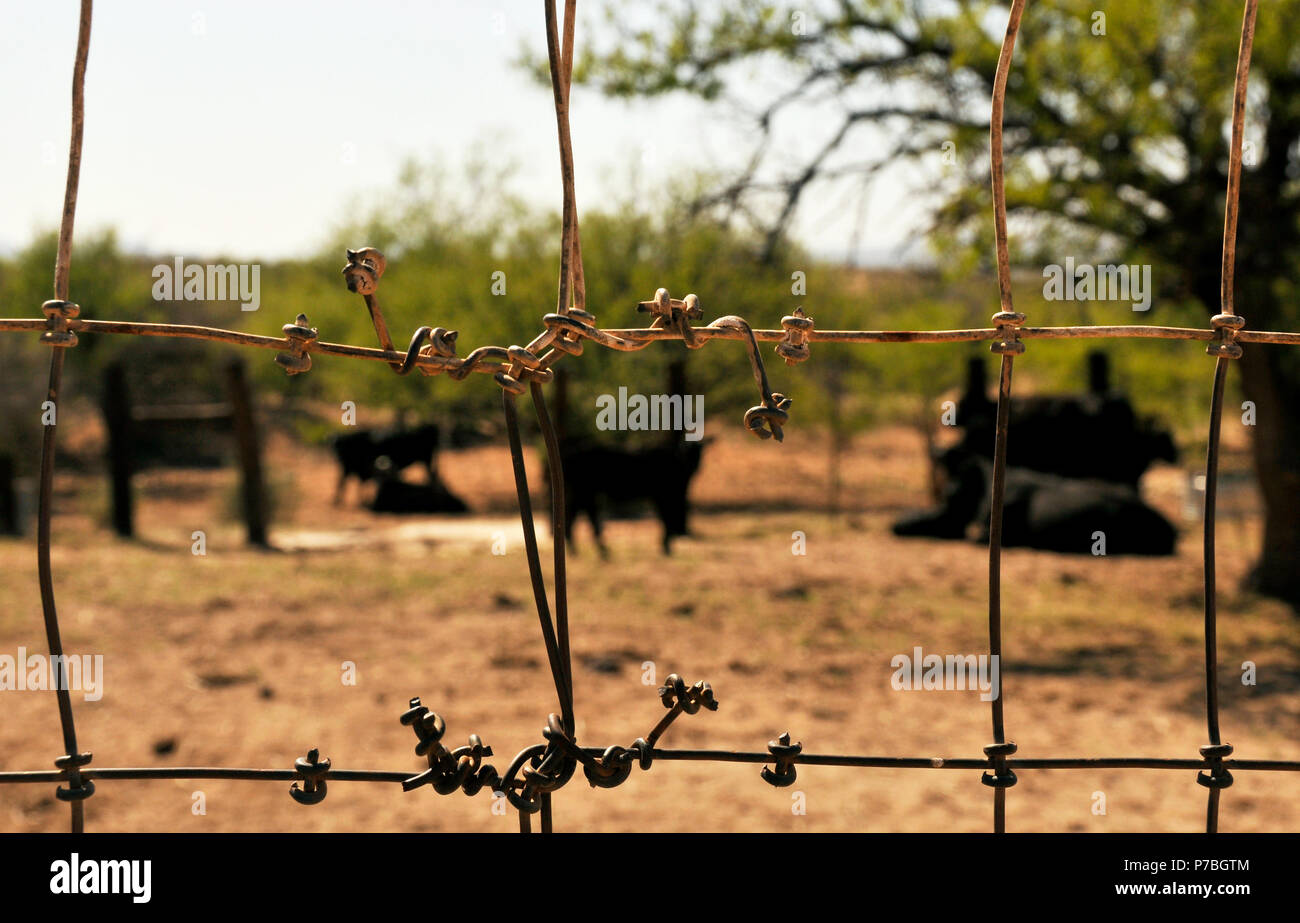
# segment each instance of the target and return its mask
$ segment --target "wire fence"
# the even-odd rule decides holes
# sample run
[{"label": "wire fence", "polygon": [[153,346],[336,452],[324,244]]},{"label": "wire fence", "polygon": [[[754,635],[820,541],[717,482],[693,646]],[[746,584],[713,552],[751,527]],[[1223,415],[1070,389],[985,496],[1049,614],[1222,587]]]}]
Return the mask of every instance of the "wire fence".
[{"label": "wire fence", "polygon": [[[995,76],[991,125],[991,163],[1000,308],[990,328],[931,331],[820,330],[800,310],[781,319],[781,329],[755,329],[733,314],[696,327],[704,312],[696,295],[674,300],[663,288],[637,309],[653,318],[646,329],[602,329],[587,309],[568,117],[576,0],[566,0],[562,37],[554,0],[543,0],[549,63],[561,159],[563,206],[557,309],[541,318],[545,329],[525,346],[483,346],[457,357],[455,331],[425,326],[415,331],[405,351],[396,350],[375,294],[387,263],[373,247],[349,252],[344,274],[349,289],[363,296],[380,348],[323,342],[303,314],[275,337],[197,326],[82,319],[79,306],[67,299],[84,118],[84,83],[93,3],[82,0],[73,82],[71,145],[52,300],[42,305],[44,319],[0,319],[0,331],[38,331],[51,352],[47,400],[57,405],[64,357],[82,333],[196,338],[277,351],[276,362],[292,375],[307,372],[315,354],[387,362],[396,373],[445,374],[458,381],[485,372],[500,385],[530,580],[560,713],[549,714],[543,740],[520,751],[502,772],[488,761],[494,753],[476,734],[456,749],[445,744],[446,722],[415,698],[399,720],[417,736],[415,753],[429,762],[424,772],[336,769],[313,748],[290,769],[210,767],[91,768],[92,754],[79,750],[57,613],[50,555],[57,421],[44,426],[39,482],[37,550],[42,609],[51,662],[60,665],[56,691],[64,747],[52,770],[0,772],[0,783],[57,784],[56,797],[70,804],[71,830],[83,832],[85,804],[99,780],[216,779],[291,782],[290,795],[302,805],[322,802],[331,781],[397,783],[405,792],[429,785],[439,794],[501,792],[517,811],[521,831],[529,831],[536,813],[543,833],[552,830],[552,794],[571,780],[579,766],[590,785],[611,789],[657,761],[701,761],[762,764],[761,778],[777,788],[794,784],[799,764],[859,768],[982,770],[981,782],[993,789],[993,830],[1004,833],[1007,790],[1016,784],[1018,771],[1041,769],[1136,769],[1199,770],[1196,781],[1207,789],[1206,832],[1217,832],[1221,792],[1232,784],[1234,771],[1300,771],[1300,761],[1236,759],[1220,732],[1218,695],[1215,512],[1223,392],[1228,366],[1246,343],[1300,344],[1300,333],[1249,331],[1234,310],[1233,285],[1245,101],[1258,0],[1246,0],[1236,74],[1222,260],[1221,310],[1206,329],[1152,326],[1029,327],[1012,305],[1003,168],[1002,117],[1007,79],[1025,2],[1013,0]],[[657,691],[667,712],[647,734],[627,746],[589,747],[577,743],[570,646],[564,529],[554,531],[552,591],[544,581],[519,431],[517,397],[528,391],[544,441],[552,479],[550,495],[553,522],[565,522],[563,477],[558,441],[543,392],[560,357],[581,355],[586,341],[617,351],[638,351],[659,340],[679,340],[694,350],[714,339],[742,340],[747,348],[760,400],[744,413],[744,424],[756,437],[781,441],[793,400],[771,390],[758,343],[776,342],[775,353],[791,366],[810,358],[810,343],[907,343],[987,341],[1001,358],[989,528],[988,653],[1002,661],[1001,537],[1013,364],[1029,339],[1148,338],[1204,341],[1215,362],[1208,432],[1203,543],[1206,743],[1195,758],[1020,758],[1003,722],[1004,682],[991,701],[992,738],[981,759],[808,753],[786,733],[754,752],[660,748],[658,742],[677,718],[719,708],[711,685],[671,675]]]}]

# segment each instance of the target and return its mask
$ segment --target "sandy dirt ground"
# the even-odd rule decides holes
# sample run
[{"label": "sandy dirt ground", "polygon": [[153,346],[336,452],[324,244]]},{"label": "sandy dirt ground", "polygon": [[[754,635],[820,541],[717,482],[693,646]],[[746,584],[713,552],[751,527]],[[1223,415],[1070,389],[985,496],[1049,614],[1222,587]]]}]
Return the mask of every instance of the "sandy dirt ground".
[{"label": "sandy dirt ground", "polygon": [[[283,503],[270,553],[246,549],[228,513],[231,472],[158,471],[140,475],[139,539],[121,542],[106,530],[102,476],[61,474],[57,486],[53,564],[66,650],[104,656],[103,698],[74,697],[79,747],[94,752],[94,766],[230,766],[286,768],[313,746],[339,767],[420,771],[413,734],[397,720],[413,695],[445,717],[453,747],[475,732],[494,748],[498,767],[540,738],[547,713],[558,710],[532,603],[504,448],[489,447],[444,454],[443,475],[477,512],[471,517],[387,517],[331,504],[334,470],[328,454],[275,439],[267,463]],[[978,758],[991,739],[989,707],[974,691],[895,691],[890,658],[901,652],[979,653],[987,647],[987,554],[976,543],[894,539],[888,525],[901,510],[925,504],[926,469],[920,439],[906,430],[883,430],[857,439],[843,470],[846,511],[835,516],[815,507],[826,490],[825,442],[792,428],[783,446],[753,440],[734,426],[708,449],[695,488],[694,536],[664,558],[652,520],[611,522],[609,561],[595,556],[584,528],[569,570],[579,742],[602,747],[644,736],[664,712],[652,684],[673,672],[711,682],[722,707],[678,720],[662,745],[757,751],[786,729],[810,752]],[[1184,512],[1186,473],[1168,467],[1151,472],[1145,490],[1184,529],[1177,556],[1161,559],[1078,557],[1012,549],[1003,559],[1006,728],[1023,756],[1195,756],[1205,737],[1200,534]],[[975,771],[802,768],[792,789],[767,786],[754,765],[659,762],[614,790],[591,789],[579,775],[555,796],[556,829],[576,831],[982,831],[991,826],[992,796]],[[322,805],[301,807],[281,782],[101,781],[87,808],[90,831],[514,831],[517,817],[493,813],[490,795],[403,793],[398,785],[333,782]],[[1237,590],[1260,538],[1248,496],[1220,533],[1220,689],[1224,735],[1241,758],[1300,758],[1300,623],[1287,608]],[[1023,771],[1007,802],[1012,831],[1195,831],[1204,824],[1205,794],[1192,771]],[[62,747],[53,693],[0,691],[0,770],[49,768]],[[33,538],[0,540],[0,654],[44,648]],[[1221,830],[1300,831],[1300,773],[1240,773],[1223,798]],[[68,812],[50,784],[0,785],[0,831],[65,830]],[[207,555],[191,554],[192,531],[207,533]],[[806,555],[791,554],[795,532],[806,534]],[[1254,686],[1240,681],[1247,660],[1258,672]],[[529,456],[534,488],[542,484],[537,457]],[[344,684],[345,662],[355,664],[356,684]]]}]

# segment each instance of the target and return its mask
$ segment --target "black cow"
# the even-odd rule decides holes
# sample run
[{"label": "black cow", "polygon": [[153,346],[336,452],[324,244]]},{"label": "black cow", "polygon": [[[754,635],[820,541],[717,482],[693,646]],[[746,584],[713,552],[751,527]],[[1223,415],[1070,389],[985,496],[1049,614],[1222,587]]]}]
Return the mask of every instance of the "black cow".
[{"label": "black cow", "polygon": [[[1175,528],[1159,513],[1143,502],[1134,486],[1092,479],[1065,478],[1021,468],[1007,468],[1001,544],[1081,554],[1092,552],[1096,532],[1104,533],[1106,554],[1173,555],[1178,537]],[[894,523],[895,535],[952,538],[970,537],[988,543],[992,464],[982,456],[959,449],[950,450],[941,458],[948,475],[943,499],[937,509],[908,516]]]},{"label": "black cow", "polygon": [[468,511],[468,507],[462,499],[451,493],[441,481],[436,479],[430,483],[418,484],[407,482],[395,476],[381,478],[373,500],[368,505],[373,512],[405,514],[410,513],[462,513]]},{"label": "black cow", "polygon": [[629,450],[597,445],[567,445],[560,451],[565,483],[565,537],[572,544],[573,524],[582,513],[588,517],[602,558],[609,554],[602,533],[603,506],[642,500],[650,501],[663,526],[662,547],[664,554],[670,554],[672,538],[688,535],[689,485],[699,467],[703,446],[709,440],[691,441],[679,440],[670,445],[661,445],[639,450]]},{"label": "black cow", "polygon": [[[1066,477],[1092,478],[1137,486],[1143,474],[1157,460],[1177,462],[1177,451],[1171,436],[1149,420],[1138,418],[1129,402],[1123,397],[1085,395],[1012,398],[1008,424],[1007,465]],[[996,414],[991,412],[988,417],[968,419],[959,446],[968,452],[992,459]]]},{"label": "black cow", "polygon": [[[1014,397],[1011,401],[1008,428],[1007,465],[1065,477],[1106,480],[1136,487],[1145,471],[1157,460],[1177,462],[1177,451],[1170,434],[1148,418],[1139,418],[1127,398],[1109,390],[1107,364],[1103,353],[1090,354],[1090,392],[1078,395]],[[959,445],[965,452],[992,459],[997,405],[986,395],[983,360],[972,360],[966,392],[957,405],[957,425],[964,430]]]},{"label": "black cow", "polygon": [[[1003,519],[1003,544],[1082,553],[1092,550],[1094,532],[1105,532],[1107,553],[1172,554],[1176,540],[1174,526],[1139,499],[1138,485],[1143,474],[1155,460],[1177,461],[1173,438],[1150,419],[1139,419],[1127,398],[1110,390],[1108,359],[1103,352],[1089,354],[1089,390],[1079,395],[1015,397],[1011,402],[1008,422],[1006,491]],[[963,430],[958,444],[936,457],[935,467],[945,485],[938,508],[904,517],[893,525],[897,536],[963,537],[975,526],[981,539],[987,542],[992,460],[995,444],[996,402],[988,396],[984,360],[971,361],[966,391],[957,405],[957,423]]]},{"label": "black cow", "polygon": [[[1071,479],[1015,468],[1008,471],[1003,517],[1002,544],[1009,547],[1026,547],[1077,554],[1091,553],[1100,532],[1104,538],[1104,554],[1147,555],[1174,555],[1178,532],[1166,518],[1142,501],[1136,489],[1128,485],[1096,480]],[[977,540],[987,544],[990,500],[986,494],[977,518],[981,525]]]},{"label": "black cow", "polygon": [[341,469],[334,500],[335,506],[341,503],[348,478],[356,477],[361,484],[382,477],[395,477],[399,472],[416,463],[422,464],[427,471],[430,484],[440,484],[434,460],[439,444],[439,428],[433,424],[426,424],[413,429],[364,430],[338,435],[333,438],[332,445]]}]

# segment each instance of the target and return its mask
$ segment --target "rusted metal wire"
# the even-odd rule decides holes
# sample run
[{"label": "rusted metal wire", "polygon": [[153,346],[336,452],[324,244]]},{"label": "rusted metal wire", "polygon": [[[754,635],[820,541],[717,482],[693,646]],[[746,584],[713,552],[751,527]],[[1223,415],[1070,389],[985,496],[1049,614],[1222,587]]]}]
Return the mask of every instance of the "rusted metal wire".
[{"label": "rusted metal wire", "polygon": [[1001,669],[1001,547],[1011,386],[1014,357],[1026,349],[1018,337],[1026,315],[1013,311],[1008,244],[1004,176],[1003,123],[1006,86],[1025,0],[1013,0],[995,74],[990,130],[992,189],[995,231],[995,248],[1001,310],[993,317],[1000,334],[991,345],[991,351],[1001,356],[996,418],[994,455],[990,505],[988,623],[990,657],[999,664],[999,687],[991,702],[993,743],[983,748],[992,768],[982,775],[981,781],[994,789],[994,832],[1005,832],[1006,790],[1018,782],[1015,773],[1007,764],[1007,758],[1017,751],[1016,743],[1006,740],[1004,722],[1004,675]]},{"label": "rusted metal wire", "polygon": [[1013,312],[1005,194],[1003,133],[1005,94],[1016,39],[1024,7],[1024,0],[1012,0],[1007,26],[996,69],[990,121],[990,152],[995,231],[995,251],[1001,310],[1005,312]]},{"label": "rusted metal wire", "polygon": [[56,449],[58,403],[65,349],[77,345],[76,333],[68,329],[68,321],[79,315],[79,307],[68,301],[72,243],[84,127],[84,80],[88,56],[92,13],[92,0],[82,0],[72,86],[72,116],[67,177],[54,276],[54,299],[42,305],[49,327],[40,339],[52,347],[49,370],[39,476],[38,503],[40,510],[37,539],[38,577],[45,630],[52,663],[58,663],[57,700],[65,752],[54,763],[66,773],[67,786],[56,789],[57,798],[69,802],[72,833],[84,831],[84,800],[94,794],[94,783],[82,778],[81,769],[91,761],[91,753],[78,751],[72,703],[57,614],[50,553],[51,533],[50,517]]},{"label": "rusted metal wire", "polygon": [[1228,362],[1241,356],[1242,348],[1233,340],[1246,321],[1234,313],[1234,280],[1245,106],[1258,0],[1246,0],[1243,18],[1234,91],[1231,145],[1226,198],[1221,275],[1221,312],[1211,320],[1218,336],[1207,348],[1208,354],[1216,357],[1207,450],[1203,548],[1205,665],[1207,724],[1210,743],[1200,749],[1202,757],[1212,764],[1209,770],[1198,773],[1197,782],[1207,788],[1206,831],[1217,833],[1221,792],[1233,783],[1232,774],[1222,763],[1233,751],[1233,746],[1221,741],[1217,681],[1217,603],[1215,537],[1218,463],[1223,398]]},{"label": "rusted metal wire", "polygon": [[[94,767],[83,770],[83,778],[120,781],[149,781],[177,779],[239,781],[300,781],[303,777],[297,769],[218,767]],[[1007,766],[1017,770],[1149,770],[1188,771],[1211,769],[1208,759],[1132,757],[1070,757],[1026,758],[1008,757]],[[960,770],[967,772],[987,770],[990,762],[984,758],[900,757],[869,755],[801,753],[791,759],[797,765],[851,768]],[[650,749],[646,751],[651,761],[741,763],[761,765],[773,762],[770,752],[702,749]],[[325,776],[329,781],[407,783],[414,778],[409,770],[355,770],[330,768]],[[1224,768],[1234,771],[1300,772],[1300,761],[1231,759],[1222,760]],[[53,770],[0,771],[0,784],[50,784],[65,781],[65,773]],[[604,757],[606,750],[582,746],[581,751],[592,758]]]},{"label": "rusted metal wire", "polygon": [[1232,132],[1226,196],[1221,275],[1221,312],[1226,315],[1234,314],[1234,282],[1244,126],[1248,82],[1253,46],[1258,0],[1245,0],[1245,4],[1234,87],[1232,115]]},{"label": "rusted metal wire", "polygon": [[[567,607],[560,604],[561,592],[564,588],[564,568],[559,561],[564,551],[563,540],[557,537],[555,541],[556,555],[557,616],[562,609],[566,614],[563,625],[563,645],[560,640],[561,630],[552,621],[540,564],[540,559],[515,404],[515,396],[506,391],[503,395],[503,406],[517,492],[517,500],[523,527],[526,556],[544,641],[560,705],[568,728],[575,728],[572,695],[571,668],[568,662]],[[538,391],[533,393],[537,403],[539,422],[544,421],[544,431],[548,432],[548,448],[554,441],[554,434]],[[563,509],[563,485],[558,464],[554,473],[558,487],[552,486],[553,506]]]},{"label": "rusted metal wire", "polygon": [[[1216,833],[1221,793],[1237,771],[1300,772],[1300,760],[1237,760],[1221,737],[1217,688],[1217,631],[1215,533],[1218,462],[1223,398],[1229,360],[1241,357],[1243,342],[1300,345],[1300,332],[1247,331],[1232,307],[1245,101],[1257,2],[1246,0],[1236,79],[1223,252],[1221,308],[1208,329],[1154,326],[1026,327],[1011,298],[1002,137],[1005,89],[1025,2],[1013,1],[995,75],[990,138],[999,306],[990,328],[932,331],[819,331],[802,311],[781,318],[781,329],[757,330],[733,314],[696,327],[704,313],[695,294],[678,301],[662,289],[637,308],[654,316],[647,328],[601,329],[587,310],[568,117],[577,0],[566,0],[562,39],[553,0],[543,0],[561,160],[563,211],[557,311],[542,318],[544,330],[525,346],[481,346],[462,358],[456,355],[456,331],[423,325],[414,332],[404,353],[395,349],[376,292],[387,263],[382,253],[368,246],[347,252],[344,280],[365,302],[380,348],[323,342],[302,314],[278,338],[198,326],[81,319],[78,306],[69,301],[69,273],[84,114],[84,77],[91,22],[91,0],[82,1],[73,83],[72,139],[55,274],[54,299],[42,306],[44,318],[0,319],[0,331],[37,331],[52,349],[47,399],[57,408],[65,350],[77,344],[78,333],[194,338],[279,351],[276,360],[290,375],[309,371],[313,354],[387,362],[396,373],[446,374],[456,380],[487,372],[500,384],[529,574],[560,713],[548,715],[542,742],[527,746],[501,772],[489,761],[494,752],[475,734],[454,750],[442,744],[447,722],[414,698],[399,720],[417,734],[416,754],[429,764],[424,771],[336,769],[313,748],[290,769],[211,767],[90,768],[91,754],[78,751],[64,661],[57,696],[65,749],[54,770],[0,772],[0,784],[60,784],[57,795],[70,803],[72,831],[84,829],[83,801],[94,792],[94,780],[210,779],[291,782],[290,795],[305,806],[325,800],[329,781],[395,783],[408,792],[428,785],[438,794],[499,792],[518,810],[520,831],[529,832],[536,813],[543,833],[553,830],[553,793],[569,782],[580,765],[589,785],[610,789],[624,783],[635,765],[646,771],[658,760],[761,764],[762,779],[779,788],[795,782],[797,765],[865,768],[982,770],[982,782],[994,789],[994,831],[1006,830],[1006,796],[1019,771],[1041,769],[1121,769],[1198,770],[1197,781],[1208,789],[1206,831]],[[554,363],[564,355],[581,355],[585,341],[618,351],[637,351],[664,339],[698,349],[713,338],[745,342],[761,401],[744,414],[750,432],[780,441],[791,399],[771,390],[757,343],[776,342],[776,354],[791,365],[808,360],[811,343],[929,343],[986,341],[1001,358],[990,504],[988,622],[990,656],[1002,657],[1001,537],[1013,364],[1029,339],[1140,338],[1203,341],[1216,361],[1209,420],[1204,521],[1205,667],[1208,743],[1198,758],[1098,757],[1022,758],[1005,733],[1003,685],[991,702],[993,741],[982,759],[808,753],[785,732],[768,743],[766,752],[659,748],[655,745],[678,717],[719,708],[711,685],[671,675],[657,692],[666,712],[647,735],[626,746],[588,747],[577,743],[563,529],[553,540],[553,597],[547,598],[518,426],[517,396],[529,390],[548,458],[553,522],[564,522],[564,477],[556,434],[543,395]],[[53,657],[63,654],[49,557],[57,417],[43,432],[37,538],[39,580],[48,646]]]},{"label": "rusted metal wire", "polygon": [[562,188],[562,225],[560,266],[557,301],[557,313],[565,313],[571,306],[571,288],[575,276],[581,276],[581,260],[576,221],[576,200],[572,144],[569,123],[569,103],[573,47],[576,13],[576,0],[566,0],[563,49],[559,48],[555,5],[553,0],[543,0],[545,15],[548,56],[556,116],[560,155]]},{"label": "rusted metal wire", "polygon": [[[78,317],[68,320],[67,330],[86,333],[196,339],[281,351],[292,349],[294,343],[287,337],[275,337],[205,326],[100,320]],[[1107,326],[1023,326],[1018,333],[1021,340],[1096,339],[1148,339],[1210,341],[1217,338],[1217,329],[1142,325],[1115,325]],[[805,342],[849,344],[936,343],[995,341],[1001,334],[998,326],[949,330],[809,330]],[[543,322],[615,351],[638,351],[655,342],[684,340],[680,330],[661,328],[600,328],[578,321],[571,315],[544,315]],[[510,360],[506,346],[481,346],[465,357],[438,352],[421,343],[410,365],[431,374],[446,373],[460,381],[472,373],[492,374],[508,368]],[[311,353],[400,364],[408,357],[406,352],[322,341],[311,344]],[[1236,342],[1300,345],[1300,333],[1240,329],[1234,337]],[[735,327],[689,326],[690,337],[700,344],[715,340],[745,341],[749,336]],[[0,332],[43,331],[50,329],[47,321],[39,318],[0,318]],[[750,328],[757,342],[783,343],[790,337],[787,330]],[[440,330],[454,337],[455,331],[429,327],[431,335]]]}]

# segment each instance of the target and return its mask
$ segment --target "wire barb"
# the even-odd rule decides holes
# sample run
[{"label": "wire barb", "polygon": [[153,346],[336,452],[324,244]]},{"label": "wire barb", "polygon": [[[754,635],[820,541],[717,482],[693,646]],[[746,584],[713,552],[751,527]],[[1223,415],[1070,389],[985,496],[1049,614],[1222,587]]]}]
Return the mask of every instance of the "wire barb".
[{"label": "wire barb", "polygon": [[305,806],[311,806],[321,803],[327,795],[327,785],[326,778],[331,766],[331,760],[320,758],[318,749],[312,748],[305,757],[296,759],[294,769],[302,778],[301,788],[297,781],[291,785],[290,794],[294,801]]}]

